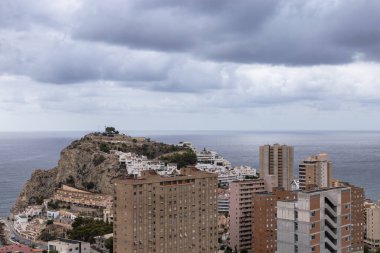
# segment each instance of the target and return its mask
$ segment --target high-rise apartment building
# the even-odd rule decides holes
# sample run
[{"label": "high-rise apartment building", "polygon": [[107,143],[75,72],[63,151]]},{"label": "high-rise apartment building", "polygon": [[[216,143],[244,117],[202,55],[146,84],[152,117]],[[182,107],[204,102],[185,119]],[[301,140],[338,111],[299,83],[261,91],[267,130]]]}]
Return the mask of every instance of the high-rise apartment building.
[{"label": "high-rise apartment building", "polygon": [[345,183],[347,184],[343,184],[351,188],[351,253],[364,253],[364,245],[365,223],[365,217],[363,214],[365,211],[364,207],[365,197],[364,189],[356,186]]},{"label": "high-rise apartment building", "polygon": [[351,189],[348,187],[339,187],[341,188],[321,189],[312,191],[298,192],[298,200],[294,201],[277,201],[277,253],[287,253],[291,252],[300,253],[320,253],[331,252],[342,253],[351,252]]},{"label": "high-rise apartment building", "polygon": [[230,205],[229,209],[230,219],[230,246],[234,251],[235,249],[239,252],[242,250],[246,250],[251,253],[252,237],[252,198],[254,193],[261,192],[265,191],[264,179],[254,179],[250,180],[234,181],[230,183]]},{"label": "high-rise apartment building", "polygon": [[311,189],[316,188],[325,188],[332,187],[332,163],[329,159],[327,153],[322,153],[306,158],[299,166],[299,185],[301,190]]},{"label": "high-rise apartment building", "polygon": [[269,175],[275,175],[276,179],[275,187],[281,187],[287,190],[291,190],[291,183],[293,179],[294,161],[294,147],[285,145],[273,144],[275,145],[265,145],[260,147],[260,177],[264,178]]},{"label": "high-rise apartment building", "polygon": [[252,201],[252,252],[254,253],[258,252],[263,253],[275,253],[277,248],[276,234],[277,228],[277,218],[276,213],[277,201],[292,200],[296,200],[297,194],[296,192],[288,191],[281,189],[274,189],[273,192],[254,193]]},{"label": "high-rise apartment building", "polygon": [[179,176],[161,176],[153,171],[143,171],[141,177],[117,180],[115,184],[114,233],[114,253],[214,253],[218,252],[217,209],[217,174],[200,171],[194,168],[182,168]]},{"label": "high-rise apartment building", "polygon": [[373,204],[366,208],[366,230],[365,243],[368,247],[369,249],[374,251],[380,248],[380,206],[375,204]]}]

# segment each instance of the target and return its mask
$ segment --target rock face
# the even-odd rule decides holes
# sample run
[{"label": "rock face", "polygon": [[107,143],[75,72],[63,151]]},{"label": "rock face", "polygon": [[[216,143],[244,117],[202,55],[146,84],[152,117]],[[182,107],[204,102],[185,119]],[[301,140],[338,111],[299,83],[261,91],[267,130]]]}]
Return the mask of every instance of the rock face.
[{"label": "rock face", "polygon": [[113,179],[125,175],[125,171],[119,164],[118,158],[111,150],[119,150],[125,152],[133,152],[141,155],[145,155],[152,159],[168,153],[181,151],[181,148],[171,145],[161,143],[153,142],[148,139],[140,138],[135,139],[125,135],[105,136],[101,134],[90,134],[85,136],[81,139],[73,142],[61,152],[60,159],[57,166],[49,170],[36,170],[25,184],[12,210],[13,215],[31,204],[40,204],[43,200],[52,196],[55,190],[63,184],[66,184],[77,188],[105,194],[113,195]]}]

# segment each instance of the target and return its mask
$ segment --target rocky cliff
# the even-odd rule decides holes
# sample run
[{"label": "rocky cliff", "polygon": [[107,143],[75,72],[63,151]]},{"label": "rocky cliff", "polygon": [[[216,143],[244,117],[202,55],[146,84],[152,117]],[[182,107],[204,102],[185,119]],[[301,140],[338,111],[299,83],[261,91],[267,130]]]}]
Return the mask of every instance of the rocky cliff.
[{"label": "rocky cliff", "polygon": [[152,159],[166,154],[180,151],[184,151],[179,147],[162,143],[154,142],[144,138],[134,138],[124,135],[119,135],[105,136],[101,134],[90,134],[85,136],[81,139],[73,142],[61,152],[60,159],[56,167],[48,170],[36,170],[25,184],[12,210],[13,213],[20,211],[26,206],[32,204],[39,204],[44,199],[51,197],[56,189],[62,184],[66,184],[81,189],[107,194],[113,194],[113,189],[112,180],[125,174],[125,172],[119,164],[118,158],[111,150],[117,150],[125,152],[133,152],[141,155],[145,155]]}]

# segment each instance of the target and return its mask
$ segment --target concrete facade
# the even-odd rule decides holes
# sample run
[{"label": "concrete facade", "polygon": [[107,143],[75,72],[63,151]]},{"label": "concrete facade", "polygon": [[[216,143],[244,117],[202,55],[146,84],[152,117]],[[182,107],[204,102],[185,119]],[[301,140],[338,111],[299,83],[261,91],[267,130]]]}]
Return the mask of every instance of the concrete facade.
[{"label": "concrete facade", "polygon": [[380,248],[380,206],[374,204],[369,206],[366,209],[366,230],[365,243],[369,248],[371,250],[375,250],[379,248]]},{"label": "concrete facade", "polygon": [[319,253],[330,252],[343,253],[350,252],[351,248],[351,189],[348,187],[339,187],[341,188],[324,189],[306,192],[298,192],[298,201],[279,201],[277,204],[277,253],[287,253],[291,252],[300,253]]},{"label": "concrete facade", "polygon": [[268,175],[273,175],[277,178],[274,187],[281,187],[287,190],[291,190],[291,183],[293,179],[294,161],[294,147],[285,145],[273,144],[275,145],[265,145],[260,147],[260,177],[264,178]]},{"label": "concrete facade", "polygon": [[143,171],[141,177],[119,180],[115,181],[114,236],[114,253],[174,253],[178,252],[185,253],[218,253],[217,208],[217,174],[200,171],[195,168],[182,168],[179,176],[159,176],[155,171]]},{"label": "concrete facade", "polygon": [[275,253],[277,248],[277,233],[276,235],[277,227],[277,217],[276,215],[277,201],[286,200],[296,200],[297,196],[296,192],[287,191],[280,189],[274,189],[273,193],[270,192],[256,193],[253,194],[252,206],[252,252],[269,253]]}]

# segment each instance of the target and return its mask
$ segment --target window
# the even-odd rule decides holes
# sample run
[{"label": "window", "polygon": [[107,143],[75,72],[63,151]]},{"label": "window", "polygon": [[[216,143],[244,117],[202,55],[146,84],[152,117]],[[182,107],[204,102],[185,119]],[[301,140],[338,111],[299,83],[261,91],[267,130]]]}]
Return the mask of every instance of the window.
[{"label": "window", "polygon": [[313,212],[312,210],[311,215],[313,218],[316,214],[316,212],[314,211]]}]

